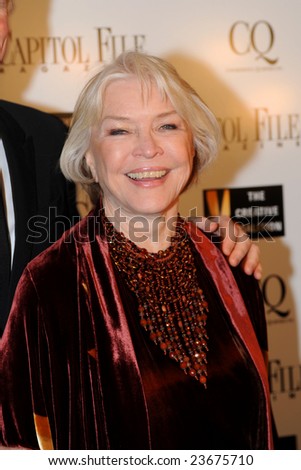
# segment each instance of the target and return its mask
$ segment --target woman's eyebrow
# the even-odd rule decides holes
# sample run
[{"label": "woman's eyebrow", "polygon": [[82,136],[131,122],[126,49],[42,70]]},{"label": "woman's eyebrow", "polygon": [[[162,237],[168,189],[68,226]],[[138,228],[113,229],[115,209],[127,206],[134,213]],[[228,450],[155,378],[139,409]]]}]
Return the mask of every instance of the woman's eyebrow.
[{"label": "woman's eyebrow", "polygon": [[[106,120],[125,121],[130,121],[131,119],[130,117],[118,115],[107,115],[102,118],[102,122]],[[178,115],[178,113],[174,110],[170,110],[172,111],[167,111],[159,114],[155,116],[155,118],[159,118],[166,117],[174,115]]]},{"label": "woman's eyebrow", "polygon": [[124,116],[112,115],[107,115],[102,118],[102,122],[106,120],[124,121],[128,121],[131,119],[129,118]]}]

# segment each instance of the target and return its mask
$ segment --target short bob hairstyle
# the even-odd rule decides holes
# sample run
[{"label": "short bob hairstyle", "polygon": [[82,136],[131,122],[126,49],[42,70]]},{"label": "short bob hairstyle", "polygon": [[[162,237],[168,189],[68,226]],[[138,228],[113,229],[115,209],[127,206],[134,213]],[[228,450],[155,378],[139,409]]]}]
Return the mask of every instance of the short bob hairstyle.
[{"label": "short bob hairstyle", "polygon": [[191,86],[181,78],[174,67],[163,59],[139,52],[129,51],[118,56],[116,60],[104,67],[89,80],[80,94],[75,107],[69,133],[61,155],[60,163],[61,169],[66,178],[77,183],[82,183],[94,204],[101,194],[101,187],[95,182],[87,165],[85,157],[90,145],[91,131],[94,125],[101,120],[103,102],[107,86],[115,80],[136,76],[140,82],[143,90],[148,90],[154,83],[162,94],[162,98],[169,98],[175,109],[191,130],[193,136],[196,155],[194,167],[189,183],[196,179],[198,171],[204,168],[217,155],[219,140],[219,126],[215,117]]}]

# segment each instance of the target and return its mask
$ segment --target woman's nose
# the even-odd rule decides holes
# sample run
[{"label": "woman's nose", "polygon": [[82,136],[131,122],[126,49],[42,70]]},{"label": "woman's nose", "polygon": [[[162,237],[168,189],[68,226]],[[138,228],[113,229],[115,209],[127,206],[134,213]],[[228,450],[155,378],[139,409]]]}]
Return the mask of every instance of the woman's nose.
[{"label": "woman's nose", "polygon": [[137,135],[137,139],[135,147],[132,154],[136,157],[140,157],[149,159],[159,155],[163,154],[163,150],[158,141],[158,139],[153,133],[149,132],[142,132]]}]

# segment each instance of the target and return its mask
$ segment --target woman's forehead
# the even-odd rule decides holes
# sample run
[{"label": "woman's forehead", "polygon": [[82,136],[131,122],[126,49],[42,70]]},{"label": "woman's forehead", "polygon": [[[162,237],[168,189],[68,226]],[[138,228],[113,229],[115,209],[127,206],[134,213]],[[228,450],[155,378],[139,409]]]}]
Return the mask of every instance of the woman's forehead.
[{"label": "woman's forehead", "polygon": [[129,77],[115,80],[109,83],[102,95],[102,104],[101,102],[102,111],[112,107],[116,110],[126,107],[130,108],[137,106],[145,106],[149,104],[156,106],[156,105],[173,108],[171,101],[165,92],[162,91],[155,82],[150,82],[147,84],[143,82],[136,77]]},{"label": "woman's forehead", "polygon": [[150,77],[139,77],[135,75],[129,75],[111,80],[106,86],[103,93],[104,97],[111,93],[126,93],[130,90],[136,92],[142,96],[147,99],[154,93],[159,93],[162,95],[162,99],[166,99],[166,94],[161,87],[157,84],[155,80]]}]

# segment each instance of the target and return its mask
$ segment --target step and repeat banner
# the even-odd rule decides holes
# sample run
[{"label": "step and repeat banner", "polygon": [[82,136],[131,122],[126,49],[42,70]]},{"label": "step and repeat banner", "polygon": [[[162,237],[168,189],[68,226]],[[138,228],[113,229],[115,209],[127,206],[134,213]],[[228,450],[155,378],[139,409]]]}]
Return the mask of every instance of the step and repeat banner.
[{"label": "step and repeat banner", "polygon": [[261,285],[265,303],[269,338],[269,368],[272,405],[283,448],[301,450],[301,245],[299,240],[301,224],[299,204],[301,200],[301,62],[300,57],[301,29],[301,0],[248,0],[153,0],[149,2],[134,0],[15,0],[15,8],[11,16],[12,34],[4,61],[0,66],[0,98],[26,104],[67,117],[72,111],[80,89],[100,63],[106,63],[126,49],[135,49],[161,56],[174,64],[182,76],[193,85],[219,119],[222,132],[222,144],[218,159],[200,178],[198,182],[181,200],[182,215],[209,215],[226,214],[240,221],[261,249],[264,274]]}]

